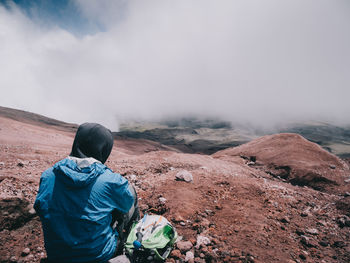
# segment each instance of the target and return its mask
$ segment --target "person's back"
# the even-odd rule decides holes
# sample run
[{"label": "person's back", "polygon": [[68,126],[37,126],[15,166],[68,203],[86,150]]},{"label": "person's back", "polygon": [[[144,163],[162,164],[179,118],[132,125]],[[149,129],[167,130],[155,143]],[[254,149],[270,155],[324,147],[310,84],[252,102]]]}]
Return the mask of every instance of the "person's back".
[{"label": "person's back", "polygon": [[115,254],[117,243],[118,233],[111,227],[113,211],[117,211],[121,214],[127,213],[134,203],[134,197],[127,180],[120,175],[113,172],[103,164],[110,154],[113,144],[113,138],[109,130],[100,125],[94,124],[83,124],[78,129],[73,146],[71,156],[57,163],[42,174],[39,191],[34,206],[42,221],[46,251],[50,262],[106,262]]}]

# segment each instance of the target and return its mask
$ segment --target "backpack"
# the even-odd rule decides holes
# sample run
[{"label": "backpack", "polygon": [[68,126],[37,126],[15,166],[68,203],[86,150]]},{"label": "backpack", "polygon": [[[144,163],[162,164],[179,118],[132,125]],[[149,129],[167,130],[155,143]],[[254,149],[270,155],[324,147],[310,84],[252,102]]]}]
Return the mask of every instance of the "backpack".
[{"label": "backpack", "polygon": [[143,262],[165,261],[165,260],[169,255],[177,238],[177,234],[176,230],[169,222],[165,217],[158,215],[146,215],[142,219],[134,223],[127,238],[125,245],[125,250],[131,261],[136,263]]}]

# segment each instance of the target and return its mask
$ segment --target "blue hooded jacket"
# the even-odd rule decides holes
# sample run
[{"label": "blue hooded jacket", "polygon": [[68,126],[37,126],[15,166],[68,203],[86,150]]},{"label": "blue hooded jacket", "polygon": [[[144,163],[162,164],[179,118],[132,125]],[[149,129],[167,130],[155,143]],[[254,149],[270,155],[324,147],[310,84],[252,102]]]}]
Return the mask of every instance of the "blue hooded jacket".
[{"label": "blue hooded jacket", "polygon": [[112,257],[116,249],[118,234],[111,226],[112,216],[112,211],[116,209],[122,213],[128,212],[134,202],[134,198],[129,189],[128,181],[119,174],[114,173],[103,164],[92,158],[81,158],[69,157],[60,161],[43,173],[40,180],[40,185],[34,206],[41,219],[44,233],[45,246],[49,260],[56,262],[106,262]]}]

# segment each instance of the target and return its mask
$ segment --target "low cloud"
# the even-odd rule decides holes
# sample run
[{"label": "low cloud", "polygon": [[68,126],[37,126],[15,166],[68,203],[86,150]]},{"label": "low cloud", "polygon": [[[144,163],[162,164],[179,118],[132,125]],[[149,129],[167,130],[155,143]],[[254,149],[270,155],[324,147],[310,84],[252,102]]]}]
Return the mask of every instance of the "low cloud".
[{"label": "low cloud", "polygon": [[100,122],[115,130],[119,122],[126,119],[150,119],[192,115],[218,117],[235,122],[255,123],[259,125],[274,125],[281,122],[312,120],[330,121],[340,124],[349,124],[350,70],[350,4],[346,1],[308,1],[208,1],[119,1],[75,0],[75,5],[83,18],[94,26],[90,33],[77,34],[75,30],[64,29],[58,25],[45,26],[45,21],[29,18],[13,4],[11,8],[0,7],[0,69],[1,105],[28,110],[70,122],[81,123],[87,121]]}]

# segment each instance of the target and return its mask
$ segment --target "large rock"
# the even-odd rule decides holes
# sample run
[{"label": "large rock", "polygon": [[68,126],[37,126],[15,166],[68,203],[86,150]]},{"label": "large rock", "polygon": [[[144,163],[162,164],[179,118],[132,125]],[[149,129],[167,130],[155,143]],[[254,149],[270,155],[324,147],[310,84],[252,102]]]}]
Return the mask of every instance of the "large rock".
[{"label": "large rock", "polygon": [[180,241],[176,243],[177,247],[181,252],[185,252],[190,250],[193,246],[193,244],[189,241]]},{"label": "large rock", "polygon": [[35,212],[30,204],[28,200],[20,197],[6,196],[0,196],[0,212],[1,210],[0,219],[0,229],[6,229],[10,230],[18,228],[22,226],[32,218],[35,214]]},{"label": "large rock", "polygon": [[317,190],[332,192],[344,191],[338,187],[344,184],[344,180],[349,174],[349,168],[347,164],[336,156],[323,149],[318,145],[309,141],[297,134],[284,133],[282,134],[270,135],[262,137],[240,146],[228,149],[215,153],[212,157],[230,161],[235,159],[238,156],[244,159],[249,166],[254,168],[263,170],[275,177],[284,179],[295,185],[309,186]]},{"label": "large rock", "polygon": [[191,173],[190,172],[186,170],[182,170],[177,173],[175,177],[176,177],[176,181],[177,180],[188,182],[192,182],[193,181],[193,177]]},{"label": "large rock", "polygon": [[35,211],[32,204],[33,202],[35,190],[33,190],[38,188],[34,183],[25,181],[9,176],[0,176],[0,229],[6,229],[10,230],[18,228],[22,226],[32,218],[35,216]]},{"label": "large rock", "polygon": [[337,201],[336,204],[336,208],[346,215],[349,216],[350,216],[350,196],[343,198]]}]

